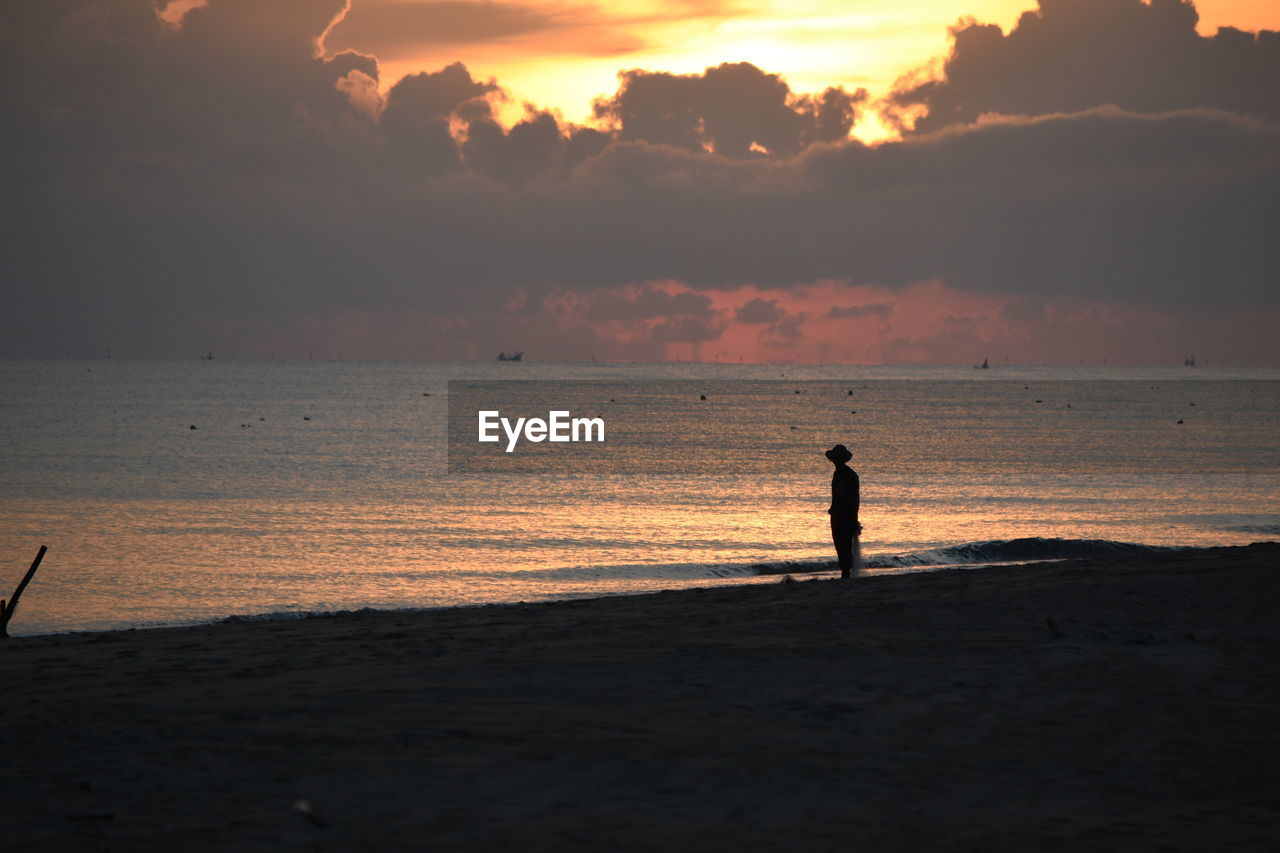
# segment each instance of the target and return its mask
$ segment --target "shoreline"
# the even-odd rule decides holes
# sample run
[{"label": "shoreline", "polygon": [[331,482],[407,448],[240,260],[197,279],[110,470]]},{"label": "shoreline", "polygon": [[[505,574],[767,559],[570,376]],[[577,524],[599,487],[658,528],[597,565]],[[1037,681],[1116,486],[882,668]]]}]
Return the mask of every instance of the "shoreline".
[{"label": "shoreline", "polygon": [[[20,627],[11,630],[10,639],[27,640],[55,637],[193,629],[230,625],[290,623],[332,618],[363,618],[385,616],[416,616],[447,611],[464,611],[488,608],[514,608],[603,599],[641,597],[669,593],[679,593],[781,583],[784,577],[800,582],[838,579],[838,569],[791,569],[761,572],[756,575],[717,578],[705,585],[634,591],[606,591],[575,593],[550,593],[538,600],[491,601],[424,606],[347,608],[334,610],[298,611],[282,610],[233,614],[201,620],[149,623],[100,628],[67,629],[37,633],[23,633]],[[866,578],[954,571],[977,571],[1015,566],[1051,565],[1077,558],[996,562],[976,564],[944,564],[881,568],[859,574],[857,578]]]},{"label": "shoreline", "polygon": [[[70,628],[24,633],[21,620],[11,627],[12,638],[32,638],[89,634],[193,628],[215,625],[303,621],[338,616],[389,614],[408,616],[445,610],[513,606],[634,596],[779,582],[786,575],[801,580],[833,579],[839,574],[832,560],[808,560],[747,564],[755,573],[730,574],[704,578],[705,586],[692,585],[637,590],[544,593],[535,598],[391,607],[366,606],[326,610],[272,610],[247,612],[163,622],[142,622],[104,627]],[[1047,566],[1096,557],[1123,559],[1166,553],[1190,553],[1198,551],[1266,545],[1272,541],[1259,541],[1242,545],[1194,546],[1152,545],[1104,540],[1065,540],[1025,537],[937,547],[905,555],[881,554],[866,561],[879,564],[863,570],[858,577],[873,577],[954,571],[978,571],[1008,567]],[[997,553],[975,562],[914,562],[922,553],[949,552],[996,545]],[[1029,547],[1043,551],[1046,544],[1052,547],[1042,556],[1004,556]],[[1082,544],[1088,550],[1077,554]]]},{"label": "shoreline", "polygon": [[10,843],[53,850],[168,846],[194,850],[406,848],[438,844],[450,849],[826,849],[856,843],[876,849],[1264,849],[1280,822],[1280,744],[1271,732],[1280,704],[1274,673],[1279,657],[1280,543],[952,571],[865,575],[848,582],[815,578],[534,603],[332,614],[303,618],[17,637],[0,645],[0,670],[8,687],[0,718],[10,741],[0,813]]}]

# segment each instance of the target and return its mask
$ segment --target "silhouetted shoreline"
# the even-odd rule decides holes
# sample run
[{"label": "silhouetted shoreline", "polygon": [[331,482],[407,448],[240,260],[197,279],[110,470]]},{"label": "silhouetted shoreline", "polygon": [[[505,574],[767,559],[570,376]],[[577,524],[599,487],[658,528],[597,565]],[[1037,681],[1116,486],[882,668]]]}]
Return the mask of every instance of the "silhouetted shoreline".
[{"label": "silhouetted shoreline", "polygon": [[48,850],[97,848],[266,849],[833,849],[838,846],[908,849],[1262,848],[1275,833],[1280,746],[1270,732],[1280,701],[1276,680],[1280,543],[961,571],[759,584],[596,599],[402,613],[354,613],[309,619],[17,638],[0,649],[0,672],[8,687],[0,716],[8,741],[0,816],[12,845]]}]

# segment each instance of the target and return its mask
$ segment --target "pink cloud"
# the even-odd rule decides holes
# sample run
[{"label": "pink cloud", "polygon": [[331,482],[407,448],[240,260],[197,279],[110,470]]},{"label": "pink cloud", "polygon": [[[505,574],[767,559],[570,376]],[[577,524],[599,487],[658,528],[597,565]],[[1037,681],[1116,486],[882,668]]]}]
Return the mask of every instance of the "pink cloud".
[{"label": "pink cloud", "polygon": [[369,311],[350,307],[286,318],[204,322],[192,337],[217,351],[260,357],[429,360],[488,360],[500,350],[524,350],[530,360],[646,362],[685,360],[758,363],[915,364],[975,364],[989,358],[992,364],[1179,364],[1186,354],[1196,354],[1202,364],[1274,364],[1266,333],[1280,322],[1278,312],[1202,312],[1069,297],[1051,298],[999,295],[958,290],[934,279],[899,288],[826,280],[787,288],[738,287],[699,291],[677,281],[648,282],[583,292],[558,288],[538,294],[525,290],[489,309],[437,313],[427,309]]}]

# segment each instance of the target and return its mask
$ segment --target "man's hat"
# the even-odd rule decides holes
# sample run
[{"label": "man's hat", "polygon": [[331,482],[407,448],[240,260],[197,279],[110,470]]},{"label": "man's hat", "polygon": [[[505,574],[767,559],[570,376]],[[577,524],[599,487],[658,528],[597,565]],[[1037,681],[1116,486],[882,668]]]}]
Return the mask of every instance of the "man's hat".
[{"label": "man's hat", "polygon": [[834,463],[839,464],[845,463],[852,459],[852,453],[842,444],[838,444],[826,452],[824,456]]}]

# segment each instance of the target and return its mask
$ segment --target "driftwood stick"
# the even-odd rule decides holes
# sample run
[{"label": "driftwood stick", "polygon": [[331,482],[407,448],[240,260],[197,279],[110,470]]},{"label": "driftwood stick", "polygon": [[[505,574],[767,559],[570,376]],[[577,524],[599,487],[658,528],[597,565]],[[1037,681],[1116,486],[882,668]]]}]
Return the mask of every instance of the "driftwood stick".
[{"label": "driftwood stick", "polygon": [[7,603],[0,599],[0,638],[8,638],[7,626],[16,608],[19,598],[33,577],[47,551],[47,546],[42,545],[27,572]]}]

